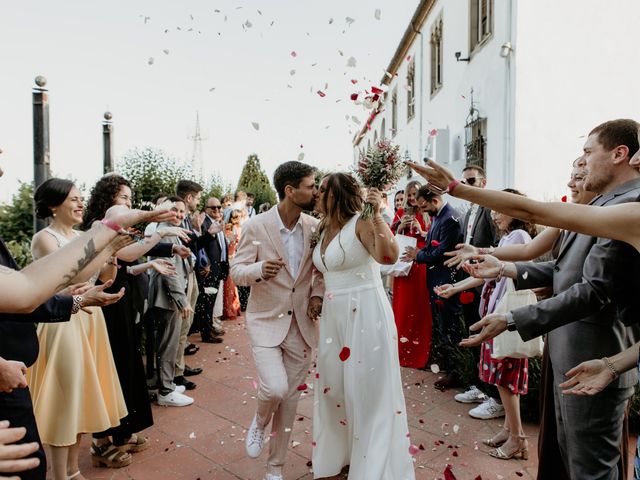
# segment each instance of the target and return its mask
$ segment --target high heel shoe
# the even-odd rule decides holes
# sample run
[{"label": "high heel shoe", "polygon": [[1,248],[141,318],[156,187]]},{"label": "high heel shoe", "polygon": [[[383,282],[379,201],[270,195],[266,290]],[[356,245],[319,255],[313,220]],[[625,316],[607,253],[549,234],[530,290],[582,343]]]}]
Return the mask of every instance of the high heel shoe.
[{"label": "high heel shoe", "polygon": [[509,436],[509,429],[504,428],[491,438],[482,440],[482,443],[490,447],[496,448],[501,446],[508,440]]},{"label": "high heel shoe", "polygon": [[523,435],[510,435],[509,440],[514,439],[514,443],[512,444],[508,441],[500,447],[488,453],[495,458],[506,460],[519,457],[524,460],[528,460],[528,446],[527,437]]}]

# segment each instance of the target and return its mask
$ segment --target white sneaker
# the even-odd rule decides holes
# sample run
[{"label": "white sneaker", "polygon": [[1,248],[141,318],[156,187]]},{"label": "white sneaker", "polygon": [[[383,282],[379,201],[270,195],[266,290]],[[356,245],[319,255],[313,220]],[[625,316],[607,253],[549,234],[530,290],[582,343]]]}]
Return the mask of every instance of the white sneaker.
[{"label": "white sneaker", "polygon": [[469,404],[470,403],[482,403],[486,401],[488,397],[475,386],[471,386],[470,389],[463,393],[457,394],[453,397],[457,402]]},{"label": "white sneaker", "polygon": [[503,405],[499,404],[496,400],[492,398],[488,398],[485,402],[478,406],[472,409],[468,412],[471,417],[479,419],[489,419],[503,417],[505,416],[505,411]]},{"label": "white sneaker", "polygon": [[190,405],[194,403],[194,399],[190,397],[176,391],[173,391],[166,395],[158,395],[157,400],[158,405],[165,406],[170,406],[181,407]]},{"label": "white sneaker", "polygon": [[[250,427],[246,434],[245,444],[247,455],[252,458],[256,458],[259,457],[263,449],[265,441],[265,434],[264,429],[260,429],[257,424],[257,416],[255,416]],[[266,479],[268,479],[271,474],[267,474]]]},{"label": "white sneaker", "polygon": [[180,394],[182,394],[186,391],[186,387],[183,385],[176,385],[174,391]]},{"label": "white sneaker", "polygon": [[267,473],[264,478],[263,480],[283,480],[283,476],[281,475]]}]

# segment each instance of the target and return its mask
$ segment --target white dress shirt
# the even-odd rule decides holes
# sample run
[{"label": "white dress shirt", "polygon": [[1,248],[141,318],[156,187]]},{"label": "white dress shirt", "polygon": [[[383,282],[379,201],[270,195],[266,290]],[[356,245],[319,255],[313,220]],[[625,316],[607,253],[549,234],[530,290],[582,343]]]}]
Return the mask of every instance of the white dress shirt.
[{"label": "white dress shirt", "polygon": [[465,234],[465,242],[463,243],[470,244],[471,242],[473,229],[479,209],[478,204],[471,204],[469,211],[469,218]]},{"label": "white dress shirt", "polygon": [[300,265],[303,253],[304,244],[304,240],[302,224],[302,219],[301,215],[291,231],[286,228],[280,216],[278,209],[276,208],[277,217],[279,225],[279,229],[284,247],[286,258],[284,259],[286,262],[290,272],[294,279],[296,278]]},{"label": "white dress shirt", "polygon": [[[223,262],[227,260],[226,238],[224,234],[224,227],[221,231],[216,234],[216,237],[219,243],[221,250],[221,256],[220,261]],[[213,219],[211,216],[207,215],[207,219],[211,220],[212,224],[219,223],[219,221]]]}]

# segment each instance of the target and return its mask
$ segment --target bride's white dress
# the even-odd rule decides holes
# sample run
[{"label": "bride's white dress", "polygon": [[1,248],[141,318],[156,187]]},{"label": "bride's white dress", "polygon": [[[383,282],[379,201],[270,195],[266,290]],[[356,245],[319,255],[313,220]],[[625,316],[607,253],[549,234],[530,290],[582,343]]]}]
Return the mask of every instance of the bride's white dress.
[{"label": "bride's white dress", "polygon": [[356,225],[358,216],[354,216],[328,245],[323,259],[321,253],[322,237],[312,254],[315,267],[324,275],[325,291],[318,349],[313,426],[314,449],[312,458],[314,479],[337,475],[345,465],[350,465],[349,480],[411,480],[415,479],[412,458],[409,452],[410,444],[398,355],[397,332],[391,307],[383,289],[379,264],[372,258],[356,236]]}]

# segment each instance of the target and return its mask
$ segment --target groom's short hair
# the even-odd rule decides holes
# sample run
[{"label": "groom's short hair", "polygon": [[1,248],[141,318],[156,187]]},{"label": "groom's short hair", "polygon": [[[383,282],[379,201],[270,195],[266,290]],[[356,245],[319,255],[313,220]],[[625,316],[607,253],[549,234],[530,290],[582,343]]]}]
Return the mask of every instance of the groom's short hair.
[{"label": "groom's short hair", "polygon": [[441,195],[438,194],[429,189],[428,186],[424,185],[419,188],[417,193],[416,194],[416,199],[420,199],[421,198],[428,201],[432,201],[434,199],[441,199]]},{"label": "groom's short hair", "polygon": [[297,161],[288,161],[278,166],[274,173],[273,182],[280,201],[285,199],[285,189],[287,185],[290,185],[297,189],[302,179],[316,173],[316,168],[307,164]]}]

